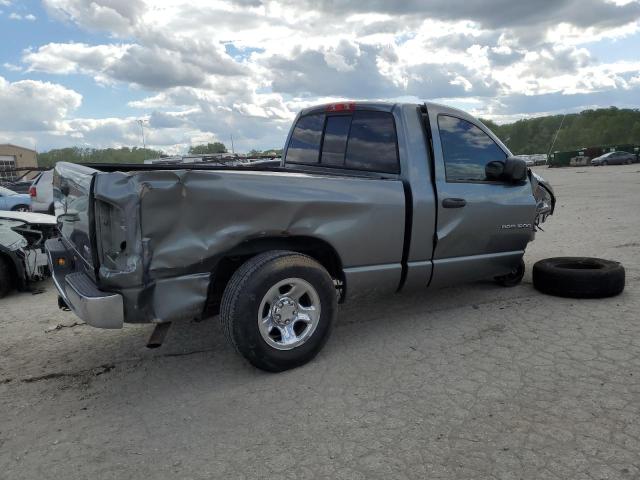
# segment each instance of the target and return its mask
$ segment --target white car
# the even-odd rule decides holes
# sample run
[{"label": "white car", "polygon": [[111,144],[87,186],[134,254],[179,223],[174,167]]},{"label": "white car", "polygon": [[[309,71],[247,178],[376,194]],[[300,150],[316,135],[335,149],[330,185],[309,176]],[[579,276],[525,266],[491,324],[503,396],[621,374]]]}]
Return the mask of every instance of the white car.
[{"label": "white car", "polygon": [[52,183],[53,175],[53,170],[49,170],[41,173],[34,179],[29,191],[31,198],[31,209],[33,212],[54,214],[53,189]]},{"label": "white car", "polygon": [[12,211],[0,211],[0,299],[13,289],[26,290],[32,282],[44,279],[50,276],[50,270],[48,264],[48,259],[44,246],[45,241],[58,236],[56,218],[52,215]]}]

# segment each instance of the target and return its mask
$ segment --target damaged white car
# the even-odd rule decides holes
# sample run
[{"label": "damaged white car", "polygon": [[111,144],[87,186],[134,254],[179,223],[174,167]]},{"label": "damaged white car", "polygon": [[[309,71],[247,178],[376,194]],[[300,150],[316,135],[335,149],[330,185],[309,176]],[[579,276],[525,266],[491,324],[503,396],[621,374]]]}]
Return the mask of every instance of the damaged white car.
[{"label": "damaged white car", "polygon": [[34,282],[45,279],[51,275],[44,246],[45,241],[58,236],[55,216],[28,212],[1,211],[0,216],[0,299],[13,289],[29,290]]}]

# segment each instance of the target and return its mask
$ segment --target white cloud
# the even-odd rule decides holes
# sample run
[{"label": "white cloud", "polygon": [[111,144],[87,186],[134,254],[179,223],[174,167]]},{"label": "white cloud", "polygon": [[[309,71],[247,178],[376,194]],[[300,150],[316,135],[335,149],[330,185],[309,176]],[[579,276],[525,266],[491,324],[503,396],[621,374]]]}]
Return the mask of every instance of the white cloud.
[{"label": "white cloud", "polygon": [[47,82],[28,80],[17,81],[12,83],[0,76],[0,111],[5,112],[0,117],[0,131],[60,131],[63,122],[71,112],[78,108],[82,101],[82,96],[78,93],[60,85]]},{"label": "white cloud", "polygon": [[12,20],[19,20],[34,21],[36,20],[36,16],[32,14],[24,14],[24,15],[14,12],[13,12],[9,14],[8,18]]},{"label": "white cloud", "polygon": [[123,44],[99,45],[93,46],[81,43],[49,43],[34,50],[27,50],[23,56],[22,60],[28,67],[28,71],[35,71],[58,74],[83,73],[92,75],[103,72],[115,62],[122,58],[131,45]]},{"label": "white cloud", "polygon": [[126,104],[132,114],[119,118],[74,118],[72,107],[57,122],[57,135],[69,135],[69,140],[99,145],[135,143],[139,132],[134,120],[144,115],[149,121],[149,143],[174,151],[202,138],[227,139],[231,134],[246,148],[280,146],[297,108],[334,99],[398,99],[437,98],[503,119],[535,108],[538,98],[569,99],[576,103],[589,96],[632,92],[639,87],[640,70],[636,62],[612,62],[591,55],[589,44],[604,39],[623,39],[640,31],[640,2],[621,0],[542,0],[538,2],[515,2],[508,0],[453,2],[447,0],[390,2],[385,0],[201,0],[179,1],[161,0],[43,0],[43,4],[51,17],[100,34],[100,43],[45,43],[24,51],[21,65],[5,62],[6,70],[59,75],[60,83],[70,74],[87,75],[108,88],[129,88],[148,92],[147,97]]},{"label": "white cloud", "polygon": [[6,63],[3,63],[3,67],[7,70],[13,72],[19,72],[23,70],[19,65],[16,65],[8,62],[4,62]]}]

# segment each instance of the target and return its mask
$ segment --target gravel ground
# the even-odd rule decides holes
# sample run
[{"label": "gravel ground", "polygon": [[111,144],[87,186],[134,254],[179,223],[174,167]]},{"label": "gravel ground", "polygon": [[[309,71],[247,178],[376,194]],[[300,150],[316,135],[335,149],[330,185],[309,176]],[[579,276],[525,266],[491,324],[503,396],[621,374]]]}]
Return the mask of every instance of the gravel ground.
[{"label": "gravel ground", "polygon": [[[172,327],[164,347],[154,351],[143,348],[151,326],[129,326],[119,331],[103,331],[75,323],[73,315],[57,310],[54,286],[45,282],[43,294],[16,293],[1,301],[0,374],[0,477],[9,479],[138,478],[309,478],[399,479],[478,478],[640,479],[640,165],[538,170],[553,183],[559,199],[556,213],[526,253],[527,272],[523,284],[508,290],[486,282],[344,305],[332,338],[314,363],[276,376],[252,369],[224,342],[217,319]],[[622,261],[627,269],[627,288],[621,296],[603,300],[573,300],[544,296],[532,289],[530,268],[537,259],[562,255],[591,255]]]}]

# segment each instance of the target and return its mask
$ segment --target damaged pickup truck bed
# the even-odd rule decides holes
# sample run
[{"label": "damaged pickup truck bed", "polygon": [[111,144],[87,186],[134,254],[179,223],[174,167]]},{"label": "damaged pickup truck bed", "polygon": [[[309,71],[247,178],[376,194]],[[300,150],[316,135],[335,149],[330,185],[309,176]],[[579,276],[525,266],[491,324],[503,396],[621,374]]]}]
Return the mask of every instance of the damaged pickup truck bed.
[{"label": "damaged pickup truck bed", "polygon": [[276,372],[300,365],[314,357],[327,340],[339,301],[365,293],[390,294],[400,290],[443,286],[490,277],[503,285],[518,284],[524,272],[523,254],[539,223],[553,212],[555,200],[551,187],[525,167],[480,121],[461,111],[435,104],[341,103],[308,108],[298,115],[288,136],[281,166],[271,167],[139,166],[94,169],[60,162],[55,168],[54,191],[61,238],[46,242],[60,301],[92,326],[118,329],[125,323],[156,322],[156,333],[165,331],[170,322],[220,313],[222,329],[238,351],[259,368]]}]

